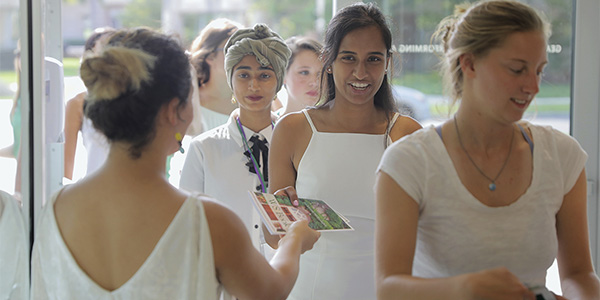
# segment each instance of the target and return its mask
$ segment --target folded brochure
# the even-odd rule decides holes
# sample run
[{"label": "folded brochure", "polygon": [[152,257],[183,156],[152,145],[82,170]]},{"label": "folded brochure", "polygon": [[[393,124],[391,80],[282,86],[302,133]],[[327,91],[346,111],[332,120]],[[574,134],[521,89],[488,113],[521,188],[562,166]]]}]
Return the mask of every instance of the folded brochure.
[{"label": "folded brochure", "polygon": [[263,222],[271,234],[284,234],[294,221],[305,219],[309,221],[309,227],[319,231],[349,231],[354,230],[349,224],[348,220],[343,216],[332,209],[328,204],[321,200],[303,199],[299,199],[297,207],[293,206],[289,198],[283,195],[278,195],[249,191],[254,204],[262,218]]}]

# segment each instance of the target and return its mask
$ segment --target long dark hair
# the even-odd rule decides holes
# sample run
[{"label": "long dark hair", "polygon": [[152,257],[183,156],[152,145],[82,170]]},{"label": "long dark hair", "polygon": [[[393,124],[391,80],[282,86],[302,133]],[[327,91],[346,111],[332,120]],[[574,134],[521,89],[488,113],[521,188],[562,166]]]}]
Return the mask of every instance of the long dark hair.
[{"label": "long dark hair", "polygon": [[[340,10],[331,20],[327,29],[325,37],[325,43],[322,56],[323,66],[321,73],[321,93],[320,102],[322,106],[335,98],[335,86],[333,75],[326,72],[327,68],[331,66],[336,59],[343,38],[349,33],[354,30],[371,26],[377,27],[380,31],[387,50],[387,56],[391,58],[392,39],[392,35],[384,15],[374,3],[358,3],[346,7]],[[374,98],[374,106],[386,112],[393,112],[397,110],[388,78],[386,73],[382,83]]]}]

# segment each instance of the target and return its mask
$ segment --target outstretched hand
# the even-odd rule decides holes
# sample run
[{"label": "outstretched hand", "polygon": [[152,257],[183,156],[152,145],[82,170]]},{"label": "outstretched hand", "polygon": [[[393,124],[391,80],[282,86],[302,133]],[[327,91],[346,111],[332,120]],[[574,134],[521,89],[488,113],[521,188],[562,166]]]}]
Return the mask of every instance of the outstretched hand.
[{"label": "outstretched hand", "polygon": [[273,194],[278,195],[284,195],[288,197],[292,203],[292,205],[296,207],[299,205],[298,200],[297,192],[293,186],[288,186],[286,187],[278,190]]},{"label": "outstretched hand", "polygon": [[320,237],[321,233],[313,229],[308,226],[308,220],[301,220],[295,222],[289,227],[287,235],[291,237],[298,237],[301,241],[301,254],[313,248],[313,246]]}]

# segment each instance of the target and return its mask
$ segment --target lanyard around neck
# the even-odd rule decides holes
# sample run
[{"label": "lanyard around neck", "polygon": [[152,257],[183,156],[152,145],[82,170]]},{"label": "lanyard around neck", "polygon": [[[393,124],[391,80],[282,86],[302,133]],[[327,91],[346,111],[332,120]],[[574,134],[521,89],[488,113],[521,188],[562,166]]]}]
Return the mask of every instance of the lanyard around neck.
[{"label": "lanyard around neck", "polygon": [[[264,177],[262,174],[258,165],[258,161],[257,160],[254,156],[248,144],[244,129],[243,128],[240,120],[239,117],[236,117],[236,121],[237,127],[243,139],[243,142],[246,150],[250,155],[250,157],[257,175],[259,179],[261,187],[261,191],[266,194],[266,186]],[[274,125],[273,122],[271,122],[271,126],[273,129]]]}]

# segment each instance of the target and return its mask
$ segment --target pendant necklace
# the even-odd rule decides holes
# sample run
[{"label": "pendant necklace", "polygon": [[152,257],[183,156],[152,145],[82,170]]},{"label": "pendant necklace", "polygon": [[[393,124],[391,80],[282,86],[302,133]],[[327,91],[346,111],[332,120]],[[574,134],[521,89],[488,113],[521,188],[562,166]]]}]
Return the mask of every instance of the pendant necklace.
[{"label": "pendant necklace", "polygon": [[484,173],[477,165],[471,157],[464,146],[461,137],[457,124],[456,115],[454,115],[454,123],[459,143],[462,149],[465,153],[467,157],[473,165],[479,172],[483,176],[491,182],[488,187],[490,191],[496,191],[496,181],[499,177],[503,171],[506,166],[512,151],[513,142],[514,140],[514,129],[512,130],[511,141],[509,148],[509,151],[505,160],[500,170],[494,179],[491,178]]}]

